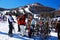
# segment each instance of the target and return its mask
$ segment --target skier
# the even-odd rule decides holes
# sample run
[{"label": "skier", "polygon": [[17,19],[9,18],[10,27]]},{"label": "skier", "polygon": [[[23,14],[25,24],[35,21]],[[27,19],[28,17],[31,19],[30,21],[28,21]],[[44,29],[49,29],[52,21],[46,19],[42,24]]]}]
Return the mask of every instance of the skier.
[{"label": "skier", "polygon": [[3,15],[3,21],[7,21],[7,19],[6,15]]},{"label": "skier", "polygon": [[35,25],[35,21],[33,17],[31,17],[31,24],[33,31],[33,37],[34,35],[34,31]]},{"label": "skier", "polygon": [[13,21],[15,23],[14,19],[13,18],[11,13],[9,13],[8,21],[9,25],[9,30],[8,35],[12,37],[13,35],[12,36],[13,33],[12,32],[14,28],[13,25]]},{"label": "skier", "polygon": [[29,33],[28,34],[31,39],[33,33],[34,36],[34,33],[35,21],[31,15],[28,21],[29,29],[28,28]]},{"label": "skier", "polygon": [[23,37],[25,34],[24,35],[25,31],[26,25],[25,18],[26,20],[26,14],[25,14],[21,15],[21,16],[19,20],[20,20],[20,29],[21,29],[20,33]]},{"label": "skier", "polygon": [[56,25],[56,29],[58,33],[58,40],[60,40],[60,20],[59,20]]},{"label": "skier", "polygon": [[32,31],[30,27],[31,25],[31,21],[32,20],[28,19],[28,35],[30,39],[31,37]]},{"label": "skier", "polygon": [[0,20],[1,22],[3,18],[3,14],[0,14]]}]

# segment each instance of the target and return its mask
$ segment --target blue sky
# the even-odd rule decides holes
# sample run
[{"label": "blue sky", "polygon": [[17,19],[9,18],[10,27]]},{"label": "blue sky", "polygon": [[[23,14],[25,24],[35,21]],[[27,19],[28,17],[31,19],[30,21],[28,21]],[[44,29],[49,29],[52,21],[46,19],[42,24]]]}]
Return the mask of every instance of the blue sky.
[{"label": "blue sky", "polygon": [[51,7],[57,9],[58,9],[58,7],[60,4],[60,0],[0,0],[0,7],[9,9],[12,8],[16,8],[17,7],[26,5],[35,3],[36,2],[40,3],[45,6]]}]

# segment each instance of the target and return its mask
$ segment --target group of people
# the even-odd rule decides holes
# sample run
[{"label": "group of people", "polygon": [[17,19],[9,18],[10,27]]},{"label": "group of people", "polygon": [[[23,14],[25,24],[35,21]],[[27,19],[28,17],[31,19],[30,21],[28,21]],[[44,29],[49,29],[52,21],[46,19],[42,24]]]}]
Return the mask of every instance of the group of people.
[{"label": "group of people", "polygon": [[7,21],[7,17],[5,15],[1,14],[0,15],[0,21]]},{"label": "group of people", "polygon": [[[31,18],[29,18],[27,23],[26,18],[26,14],[22,14],[24,15],[20,15],[16,17],[17,22],[18,26],[18,32],[20,32],[20,35],[24,36],[25,34],[26,29],[28,29],[28,33],[29,37],[31,37],[31,33],[30,26],[32,18],[32,16],[29,17]],[[15,19],[13,18],[11,13],[9,13],[8,21],[9,25],[9,33],[8,31],[9,36],[13,36],[13,32],[14,26],[13,28],[13,23],[17,23],[13,20]],[[34,26],[34,25],[33,24],[33,26]]]},{"label": "group of people", "polygon": [[[32,35],[33,37],[36,32],[37,29],[37,34],[39,31],[41,35],[44,36],[48,36],[48,34],[49,34],[51,30],[50,31],[50,26],[52,29],[53,25],[57,31],[58,29],[58,24],[57,26],[58,22],[57,24],[58,21],[54,22],[56,23],[56,27],[53,22],[54,21],[47,21],[49,20],[43,21],[45,20],[41,19],[38,21],[35,20],[31,14],[31,17],[30,15],[28,19],[26,16],[28,15],[25,14],[21,15],[20,15],[16,17],[18,26],[18,32],[20,32],[20,35],[24,36],[25,35],[25,31],[28,30],[28,35],[31,39]],[[9,36],[13,36],[13,32],[12,32],[14,28],[12,23],[15,22],[13,23],[17,23],[13,20],[15,19],[13,18],[11,13],[10,13],[8,18],[9,28],[9,33],[8,31]],[[26,20],[27,18],[27,22]]]},{"label": "group of people", "polygon": [[[29,17],[29,18],[26,17],[28,15],[24,14],[22,15],[20,15],[16,17],[18,26],[18,32],[20,32],[20,35],[24,36],[27,29],[28,31],[28,35],[31,39],[32,35],[33,37],[35,33],[35,29],[36,30],[41,32],[41,34],[46,30],[44,30],[43,31],[45,24],[44,26],[44,22],[41,20],[38,22],[36,22],[32,15],[30,16]],[[8,18],[9,28],[9,33],[8,31],[9,36],[13,36],[13,32],[12,32],[14,28],[13,26],[13,22],[16,23],[14,20],[14,18],[13,18],[11,13],[10,13]],[[46,22],[46,28],[45,29],[47,29],[46,31],[48,32],[46,32],[45,33],[49,32],[48,31],[49,29],[48,28],[48,22]],[[27,18],[27,22],[26,19],[26,18]],[[38,27],[38,25],[39,25],[39,26]],[[40,30],[40,29],[41,29],[42,30]]]}]

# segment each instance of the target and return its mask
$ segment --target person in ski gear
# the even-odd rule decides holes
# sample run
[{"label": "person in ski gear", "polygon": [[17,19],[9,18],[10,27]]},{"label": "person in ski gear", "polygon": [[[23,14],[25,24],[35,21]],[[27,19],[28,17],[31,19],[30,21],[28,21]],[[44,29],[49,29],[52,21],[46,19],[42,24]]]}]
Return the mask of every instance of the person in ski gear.
[{"label": "person in ski gear", "polygon": [[12,36],[13,32],[12,32],[14,28],[13,25],[13,21],[15,23],[14,19],[13,18],[11,13],[9,13],[8,21],[9,25],[9,31],[8,32],[9,36]]}]

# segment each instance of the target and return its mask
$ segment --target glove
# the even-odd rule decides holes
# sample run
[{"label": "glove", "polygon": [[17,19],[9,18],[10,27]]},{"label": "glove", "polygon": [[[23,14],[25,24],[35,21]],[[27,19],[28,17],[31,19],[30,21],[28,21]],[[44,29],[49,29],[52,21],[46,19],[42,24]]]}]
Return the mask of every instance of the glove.
[{"label": "glove", "polygon": [[16,21],[12,21],[15,23],[16,23]]}]

